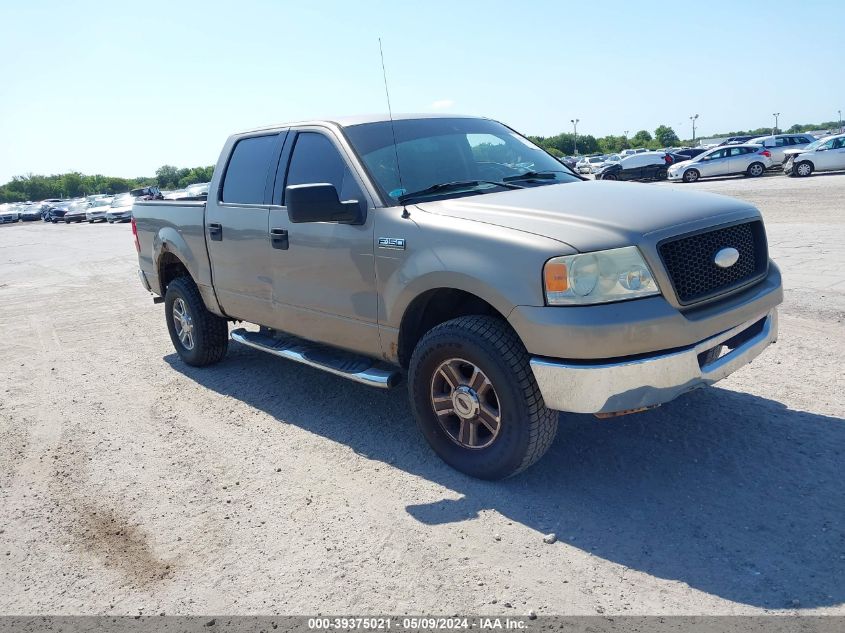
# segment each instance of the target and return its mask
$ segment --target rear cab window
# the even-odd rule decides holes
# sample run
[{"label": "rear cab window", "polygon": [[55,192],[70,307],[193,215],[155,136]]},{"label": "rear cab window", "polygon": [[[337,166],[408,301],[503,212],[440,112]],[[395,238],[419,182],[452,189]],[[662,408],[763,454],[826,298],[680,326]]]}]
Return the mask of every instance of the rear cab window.
[{"label": "rear cab window", "polygon": [[277,139],[279,134],[242,138],[236,144],[233,150],[225,173],[220,201],[224,203],[245,204],[263,204],[269,167]]}]

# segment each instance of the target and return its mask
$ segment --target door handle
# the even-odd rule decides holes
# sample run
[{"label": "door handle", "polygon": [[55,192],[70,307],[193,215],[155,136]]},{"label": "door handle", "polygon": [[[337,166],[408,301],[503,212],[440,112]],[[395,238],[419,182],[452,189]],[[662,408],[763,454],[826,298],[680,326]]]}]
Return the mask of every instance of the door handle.
[{"label": "door handle", "polygon": [[207,226],[209,236],[212,241],[222,241],[223,236],[222,231],[222,224],[218,223],[209,223]]},{"label": "door handle", "polygon": [[283,250],[288,250],[289,246],[288,231],[280,228],[272,228],[270,231],[270,240],[273,248]]}]

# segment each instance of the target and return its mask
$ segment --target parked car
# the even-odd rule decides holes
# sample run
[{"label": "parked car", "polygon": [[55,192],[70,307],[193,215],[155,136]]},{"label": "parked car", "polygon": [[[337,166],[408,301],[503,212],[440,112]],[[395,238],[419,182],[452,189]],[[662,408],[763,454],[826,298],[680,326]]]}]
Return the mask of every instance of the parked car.
[{"label": "parked car", "polygon": [[717,147],[729,145],[742,144],[746,143],[757,136],[753,135],[740,135],[738,136],[733,136],[726,139],[717,145]]},{"label": "parked car", "polygon": [[786,159],[783,165],[784,173],[790,176],[807,177],[815,171],[845,170],[845,134],[839,134],[820,139],[801,149],[791,149],[785,150]]},{"label": "parked car", "polygon": [[26,205],[19,211],[21,221],[36,221],[42,218],[41,203],[32,203],[32,204]]},{"label": "parked car", "polygon": [[86,213],[91,203],[84,199],[73,202],[68,208],[62,219],[66,224],[75,223],[80,223],[86,220]]},{"label": "parked car", "polygon": [[699,155],[706,151],[706,148],[696,147],[698,148],[686,148],[675,150],[673,153],[680,155],[685,156],[687,161]]},{"label": "parked car", "polygon": [[136,198],[131,193],[127,193],[116,196],[109,206],[104,217],[108,223],[123,222],[128,222],[131,218],[132,206]]},{"label": "parked car", "polygon": [[44,220],[54,224],[63,218],[69,208],[77,200],[64,200],[50,205],[45,214]]},{"label": "parked car", "polygon": [[207,196],[209,189],[210,183],[196,183],[188,186],[184,189],[188,197],[196,197]]},{"label": "parked car", "polygon": [[766,148],[771,152],[773,162],[775,167],[780,167],[786,158],[785,154],[785,150],[790,149],[802,149],[814,142],[816,139],[808,134],[779,134],[753,138],[748,143],[752,144],[759,144]]},{"label": "parked car", "polygon": [[0,224],[5,224],[18,222],[20,217],[19,206],[16,204],[9,204],[0,206]]},{"label": "parked car", "polygon": [[107,221],[106,215],[114,198],[113,196],[105,196],[97,199],[93,201],[86,211],[86,218],[89,223],[94,223],[100,221]]},{"label": "parked car", "polygon": [[633,154],[622,158],[619,162],[607,164],[597,172],[595,178],[599,180],[662,180],[666,178],[668,167],[671,162],[667,154],[660,152],[646,152]]},{"label": "parked car", "polygon": [[146,186],[131,190],[128,194],[134,198],[146,200],[159,200],[163,198],[159,188],[155,186]]},{"label": "parked car", "polygon": [[[258,324],[262,329],[234,328],[230,337],[240,344],[370,386],[390,389],[406,376],[413,414],[425,439],[445,462],[471,476],[494,480],[518,473],[539,459],[554,441],[560,411],[617,415],[647,409],[725,377],[760,354],[777,336],[777,308],[783,297],[780,271],[769,258],[761,214],[747,202],[721,196],[620,183],[585,182],[527,139],[497,121],[472,117],[417,117],[397,115],[292,124],[232,135],[222,148],[207,201],[137,201],[132,222],[141,284],[163,299],[165,323],[178,356],[189,366],[207,366],[224,359],[229,343],[229,320]],[[497,144],[498,163],[471,151],[480,142]],[[280,387],[279,397],[298,398]]]},{"label": "parked car", "polygon": [[577,169],[579,173],[595,173],[605,162],[605,155],[585,157],[577,164]]},{"label": "parked car", "polygon": [[673,181],[694,182],[703,177],[724,176],[742,174],[752,177],[760,176],[773,164],[771,152],[761,145],[746,145],[718,146],[707,151],[690,160],[673,165],[669,169],[668,178]]}]

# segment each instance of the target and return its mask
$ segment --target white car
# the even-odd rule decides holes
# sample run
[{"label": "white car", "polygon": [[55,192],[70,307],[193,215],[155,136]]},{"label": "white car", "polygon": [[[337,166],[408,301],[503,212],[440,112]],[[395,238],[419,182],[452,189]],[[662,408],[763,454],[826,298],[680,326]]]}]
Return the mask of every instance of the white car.
[{"label": "white car", "polygon": [[758,137],[750,140],[744,144],[758,144],[763,146],[768,149],[772,154],[772,160],[775,165],[780,165],[785,159],[785,151],[789,149],[797,149],[806,147],[816,140],[812,135],[805,133],[799,133],[795,134],[781,134]]},{"label": "white car", "polygon": [[607,157],[603,156],[583,157],[577,164],[577,169],[579,173],[595,173],[604,163]]},{"label": "white car", "polygon": [[771,152],[760,145],[743,144],[717,147],[703,153],[690,160],[677,163],[671,166],[668,171],[668,179],[673,181],[694,182],[703,177],[723,176],[741,174],[752,177],[760,176],[773,164]]},{"label": "white car", "polygon": [[792,176],[807,177],[815,171],[845,170],[845,134],[838,134],[820,139],[802,149],[785,151],[786,157],[783,168],[785,174]]}]

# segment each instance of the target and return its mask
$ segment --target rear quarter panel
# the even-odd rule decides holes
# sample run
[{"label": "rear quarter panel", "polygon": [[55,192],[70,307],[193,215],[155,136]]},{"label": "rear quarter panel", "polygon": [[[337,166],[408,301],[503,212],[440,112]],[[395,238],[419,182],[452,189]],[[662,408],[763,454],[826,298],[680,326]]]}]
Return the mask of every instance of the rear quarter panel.
[{"label": "rear quarter panel", "polygon": [[136,225],[140,247],[139,258],[139,266],[146,276],[154,292],[159,295],[163,294],[159,278],[160,273],[159,264],[164,253],[171,253],[184,264],[192,278],[198,286],[208,308],[213,312],[222,314],[214,296],[209,261],[205,239],[205,203],[198,201],[177,202],[157,201],[137,201],[133,207],[133,215]]}]

